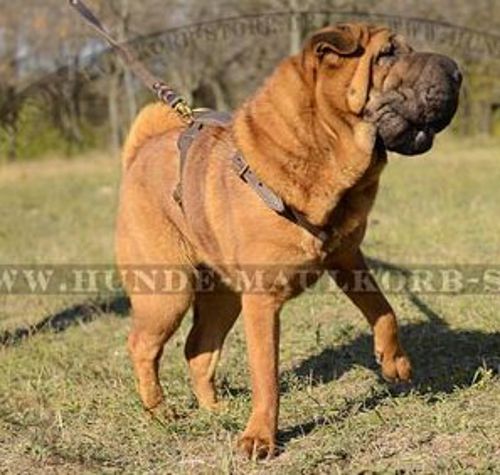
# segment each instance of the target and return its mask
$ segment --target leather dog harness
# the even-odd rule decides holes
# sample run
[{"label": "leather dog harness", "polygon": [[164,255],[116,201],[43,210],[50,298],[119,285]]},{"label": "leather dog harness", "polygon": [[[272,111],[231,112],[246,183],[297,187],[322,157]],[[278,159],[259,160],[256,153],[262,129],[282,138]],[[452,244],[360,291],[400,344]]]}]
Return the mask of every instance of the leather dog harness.
[{"label": "leather dog harness", "polygon": [[[232,163],[232,168],[241,179],[250,186],[269,208],[281,216],[305,229],[311,234],[320,240],[323,244],[328,241],[330,234],[320,227],[315,225],[308,220],[305,215],[292,206],[284,202],[282,198],[258,178],[258,176],[253,172],[240,151],[238,151],[231,157]],[[225,128],[229,128],[232,122],[232,114],[225,112],[221,112],[208,109],[194,110],[194,120],[184,132],[180,136],[177,143],[180,155],[180,181],[174,193],[174,198],[178,204],[182,207],[182,171],[188,157],[189,149],[201,132],[206,126],[213,126]]]},{"label": "leather dog harness", "polygon": [[[188,156],[189,149],[196,139],[203,128],[209,126],[229,128],[232,122],[232,114],[205,109],[192,110],[185,99],[162,81],[151,74],[126,46],[114,40],[92,11],[80,0],[69,0],[69,3],[98,34],[105,39],[148,88],[154,92],[160,100],[170,106],[187,123],[188,127],[181,135],[178,141],[178,147],[180,154],[180,181],[174,193],[174,199],[182,208],[181,191],[182,171]],[[239,177],[252,188],[268,207],[281,216],[306,230],[321,241],[323,245],[339,243],[335,230],[326,230],[310,222],[305,215],[294,207],[288,204],[270,188],[260,180],[251,169],[240,151],[232,156],[232,167]]]}]

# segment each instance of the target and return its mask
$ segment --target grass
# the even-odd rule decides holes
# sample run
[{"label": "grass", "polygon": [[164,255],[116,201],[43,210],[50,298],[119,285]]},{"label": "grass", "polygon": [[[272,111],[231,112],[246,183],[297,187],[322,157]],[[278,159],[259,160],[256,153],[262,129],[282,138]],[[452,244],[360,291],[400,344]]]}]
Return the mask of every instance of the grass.
[{"label": "grass", "polygon": [[[240,322],[229,336],[218,377],[222,394],[228,401],[228,411],[215,415],[197,409],[189,389],[182,349],[189,326],[189,315],[166,349],[162,373],[166,395],[183,417],[169,425],[149,420],[139,404],[125,348],[129,320],[127,308],[119,296],[109,305],[81,305],[88,296],[0,295],[0,473],[351,473],[498,473],[500,456],[500,300],[498,295],[450,295],[402,293],[389,296],[403,325],[403,339],[418,372],[411,390],[390,387],[380,380],[371,353],[371,339],[366,323],[340,294],[311,292],[287,305],[283,315],[281,355],[282,400],[279,437],[285,451],[273,461],[257,463],[244,460],[233,450],[235,437],[243,429],[249,413],[250,394],[243,334]],[[428,156],[412,159],[393,157],[385,174],[364,247],[366,254],[383,262],[404,266],[415,264],[497,264],[500,245],[499,144],[486,141],[455,142],[443,139]],[[109,263],[113,261],[113,230],[120,166],[111,158],[88,156],[72,161],[49,161],[0,168],[0,263]],[[15,339],[16,331],[39,323],[29,338]]]}]

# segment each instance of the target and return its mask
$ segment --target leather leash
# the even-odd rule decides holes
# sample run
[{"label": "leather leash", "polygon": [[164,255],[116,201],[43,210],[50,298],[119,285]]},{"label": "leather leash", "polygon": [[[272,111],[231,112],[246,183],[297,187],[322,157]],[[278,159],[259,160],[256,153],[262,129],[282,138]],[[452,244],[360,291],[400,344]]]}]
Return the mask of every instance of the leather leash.
[{"label": "leather leash", "polygon": [[69,4],[75,9],[86,22],[91,27],[103,38],[108,42],[119,55],[125,63],[160,100],[171,107],[188,123],[193,122],[193,112],[185,99],[161,80],[154,76],[135,56],[125,45],[119,43],[113,38],[91,10],[82,0],[69,0]]},{"label": "leather leash", "polygon": [[[228,113],[209,110],[193,110],[184,98],[162,81],[153,75],[135,56],[124,44],[120,44],[114,39],[87,5],[81,0],[69,0],[70,6],[74,8],[86,22],[92,28],[111,45],[125,63],[160,100],[173,108],[189,126],[181,135],[178,141],[178,146],[180,153],[180,161],[181,175],[190,147],[205,126],[229,127],[232,121],[232,116]],[[250,186],[269,208],[281,216],[306,230],[321,241],[324,247],[331,249],[330,245],[338,245],[339,236],[334,231],[330,232],[310,222],[305,215],[292,206],[285,203],[282,198],[260,180],[247,163],[241,152],[237,152],[232,158],[233,169],[242,180]],[[174,192],[174,198],[182,208],[181,189],[181,181]]]}]

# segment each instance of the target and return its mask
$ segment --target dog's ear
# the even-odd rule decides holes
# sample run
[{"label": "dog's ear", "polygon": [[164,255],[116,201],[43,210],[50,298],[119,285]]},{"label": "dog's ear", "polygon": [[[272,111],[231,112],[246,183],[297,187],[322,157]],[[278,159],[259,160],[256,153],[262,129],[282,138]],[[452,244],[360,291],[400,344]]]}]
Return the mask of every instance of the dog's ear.
[{"label": "dog's ear", "polygon": [[310,48],[317,57],[322,58],[329,53],[334,53],[341,56],[349,55],[355,53],[358,49],[360,45],[361,33],[361,29],[354,27],[357,25],[340,24],[335,26],[326,28],[316,33],[310,38],[309,43]]}]

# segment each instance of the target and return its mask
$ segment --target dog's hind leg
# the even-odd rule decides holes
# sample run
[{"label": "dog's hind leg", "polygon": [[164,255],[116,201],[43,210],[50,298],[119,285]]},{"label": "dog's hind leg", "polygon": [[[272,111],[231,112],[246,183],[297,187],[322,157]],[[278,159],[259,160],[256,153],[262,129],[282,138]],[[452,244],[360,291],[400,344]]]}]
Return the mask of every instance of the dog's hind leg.
[{"label": "dog's hind leg", "polygon": [[165,344],[179,327],[183,317],[190,305],[191,299],[189,292],[169,295],[132,295],[131,300],[134,313],[132,327],[128,340],[128,348],[137,379],[138,389],[143,405],[147,410],[152,410],[160,406],[164,399],[158,376],[160,358]]},{"label": "dog's hind leg", "polygon": [[193,324],[185,345],[185,353],[188,363],[193,390],[200,406],[209,409],[217,408],[217,398],[214,383],[215,372],[225,338],[236,320],[241,310],[241,297],[226,287],[220,285],[215,290],[208,292],[198,292],[195,298]]},{"label": "dog's hind leg", "polygon": [[182,235],[169,219],[161,214],[161,209],[156,202],[148,197],[141,187],[131,186],[126,180],[118,215],[118,223],[116,239],[117,259],[122,273],[123,281],[132,303],[132,325],[128,340],[128,347],[137,380],[138,390],[144,407],[149,410],[158,408],[158,413],[164,409],[159,407],[164,398],[158,375],[159,364],[164,345],[178,328],[193,299],[194,270]]}]

